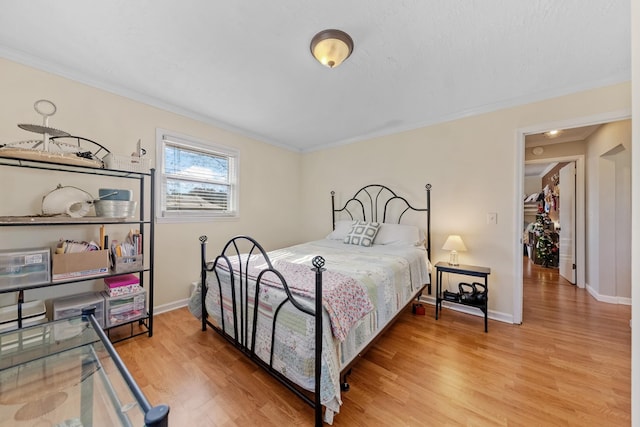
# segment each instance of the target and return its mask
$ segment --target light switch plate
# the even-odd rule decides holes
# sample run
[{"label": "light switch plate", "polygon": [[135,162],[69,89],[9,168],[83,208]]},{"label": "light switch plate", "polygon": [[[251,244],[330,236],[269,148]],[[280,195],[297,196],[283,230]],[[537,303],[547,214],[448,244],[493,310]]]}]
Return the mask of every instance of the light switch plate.
[{"label": "light switch plate", "polygon": [[486,220],[487,224],[493,225],[497,224],[497,213],[495,212],[488,212],[487,215]]}]

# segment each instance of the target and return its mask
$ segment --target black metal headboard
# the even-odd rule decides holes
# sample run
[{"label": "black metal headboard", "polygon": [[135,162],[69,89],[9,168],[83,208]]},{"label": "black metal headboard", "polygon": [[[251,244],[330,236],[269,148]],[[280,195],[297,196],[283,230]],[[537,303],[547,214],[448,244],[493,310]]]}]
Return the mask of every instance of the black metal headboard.
[{"label": "black metal headboard", "polygon": [[374,184],[370,184],[360,189],[340,208],[336,208],[335,203],[335,192],[331,190],[333,228],[335,231],[336,215],[341,213],[345,213],[352,219],[361,219],[367,221],[394,223],[400,223],[406,211],[426,212],[427,218],[426,228],[427,240],[427,252],[431,257],[431,241],[430,218],[431,214],[430,203],[430,193],[432,184],[425,185],[427,208],[415,208],[403,197],[399,196],[392,190],[384,185]]}]

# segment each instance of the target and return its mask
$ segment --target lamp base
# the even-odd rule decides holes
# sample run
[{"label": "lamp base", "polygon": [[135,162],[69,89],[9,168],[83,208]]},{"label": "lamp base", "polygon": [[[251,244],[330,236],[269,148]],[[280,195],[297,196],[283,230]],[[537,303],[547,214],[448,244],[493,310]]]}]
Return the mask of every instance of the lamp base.
[{"label": "lamp base", "polygon": [[449,265],[455,266],[459,265],[458,259],[458,255],[456,250],[452,250],[450,253]]}]

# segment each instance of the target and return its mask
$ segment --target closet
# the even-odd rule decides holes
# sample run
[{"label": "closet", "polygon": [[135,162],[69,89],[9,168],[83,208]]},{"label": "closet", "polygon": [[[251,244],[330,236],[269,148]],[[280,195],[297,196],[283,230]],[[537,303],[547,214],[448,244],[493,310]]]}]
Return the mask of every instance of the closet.
[{"label": "closet", "polygon": [[524,203],[524,216],[525,228],[523,238],[526,254],[534,263],[551,268],[557,268],[559,263],[560,247],[560,210],[559,206],[560,200],[560,170],[569,163],[565,162],[556,164],[540,178],[540,190],[526,196]]}]

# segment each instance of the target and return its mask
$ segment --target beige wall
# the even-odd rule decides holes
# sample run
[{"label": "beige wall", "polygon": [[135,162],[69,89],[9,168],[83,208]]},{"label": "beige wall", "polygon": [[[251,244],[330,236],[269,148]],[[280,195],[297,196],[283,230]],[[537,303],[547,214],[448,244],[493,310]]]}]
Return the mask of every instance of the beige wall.
[{"label": "beige wall", "polygon": [[[156,306],[169,305],[187,298],[188,284],[197,278],[198,260],[197,236],[207,234],[212,242],[208,251],[213,254],[228,237],[241,233],[253,235],[269,249],[325,236],[331,229],[330,191],[335,190],[339,202],[362,186],[373,182],[385,184],[401,192],[418,206],[425,201],[424,185],[432,183],[434,262],[447,258],[441,248],[447,235],[453,233],[462,234],[469,251],[460,254],[463,263],[492,267],[490,279],[492,294],[490,308],[497,317],[509,321],[514,311],[515,262],[521,262],[521,252],[516,250],[522,218],[516,214],[522,190],[517,184],[521,172],[517,160],[517,131],[538,124],[574,119],[630,108],[630,84],[621,84],[440,124],[366,141],[304,154],[295,153],[246,138],[213,126],[4,60],[0,64],[0,87],[5,101],[0,104],[0,143],[25,139],[26,134],[15,124],[40,120],[31,107],[36,99],[49,98],[58,104],[58,114],[50,120],[52,126],[101,142],[117,154],[129,153],[139,137],[153,159],[155,146],[155,129],[159,127],[239,149],[241,166],[241,219],[195,224],[158,224],[156,239]],[[3,231],[2,247],[14,247],[38,238],[16,231]],[[35,174],[29,181],[31,191],[41,194],[56,183]],[[37,199],[25,192],[16,203],[38,208]],[[0,179],[15,186],[15,178],[1,167]],[[497,212],[498,223],[492,226],[486,222],[487,212]],[[10,192],[3,185],[2,198]],[[46,238],[56,241],[57,233]]]},{"label": "beige wall", "polygon": [[[236,234],[245,233],[254,236],[269,250],[299,241],[298,229],[299,213],[295,208],[299,201],[300,154],[250,139],[219,128],[50,74],[0,59],[0,144],[42,137],[16,127],[18,123],[42,124],[42,118],[33,111],[33,103],[39,99],[48,99],[56,103],[59,112],[49,120],[50,126],[97,141],[117,154],[129,154],[134,150],[137,139],[141,139],[151,159],[155,159],[155,128],[162,128],[238,149],[240,153],[240,219],[226,220],[192,224],[156,224],[156,239],[155,306],[165,306],[188,298],[189,284],[199,277],[199,236],[206,233],[210,238],[209,253],[214,254],[228,238]],[[39,213],[43,195],[55,188],[55,184],[75,185],[95,194],[105,181],[89,182],[86,177],[71,175],[54,176],[50,172],[24,171],[3,167],[0,171],[1,215],[22,215]],[[52,245],[60,238],[98,239],[96,228],[4,228],[0,229],[0,249]],[[27,299],[42,298],[100,288],[100,283],[52,287],[48,289],[27,292]],[[0,295],[0,305],[14,302],[14,294]],[[127,232],[111,228],[112,237]]]},{"label": "beige wall", "polygon": [[631,145],[631,121],[625,120],[604,125],[588,138],[586,159],[587,263],[586,282],[591,292],[597,295],[621,297],[628,300],[631,296],[630,259],[630,218],[628,214],[631,210],[630,177]]},{"label": "beige wall", "polygon": [[[241,151],[241,219],[190,225],[162,224],[157,226],[156,306],[169,306],[186,298],[190,281],[197,279],[198,259],[197,237],[205,232],[212,240],[208,253],[213,253],[226,238],[237,233],[253,234],[269,248],[323,236],[330,230],[330,190],[336,189],[339,200],[367,183],[378,182],[397,188],[415,201],[424,200],[424,184],[433,183],[433,261],[445,259],[446,255],[440,248],[447,234],[455,231],[463,235],[470,251],[461,254],[462,262],[492,266],[490,310],[508,315],[513,312],[513,262],[520,262],[520,252],[514,250],[513,221],[520,222],[514,203],[520,203],[520,189],[516,187],[516,131],[540,123],[554,122],[630,108],[631,84],[623,84],[428,127],[351,145],[301,155],[266,145],[212,126],[0,59],[0,144],[34,137],[16,127],[16,123],[40,123],[32,108],[34,100],[45,98],[56,102],[60,112],[50,120],[52,126],[101,142],[116,153],[127,154],[139,138],[153,157],[155,128],[160,127],[235,147]],[[0,198],[4,215],[36,213],[39,197],[21,192],[18,199],[10,199],[11,189],[26,183],[30,191],[42,195],[59,181],[36,171],[20,182],[4,168],[0,168]],[[640,394],[639,315],[640,215],[632,217],[632,276],[633,320],[632,401]],[[40,237],[54,242],[60,233],[40,229],[37,234],[3,228],[0,232],[0,249],[41,245]],[[636,212],[640,198],[640,152],[632,153],[633,207]],[[27,299],[77,292],[78,285],[27,293]],[[633,79],[637,84],[640,77],[640,55],[633,49]],[[638,145],[639,109],[634,108],[633,145]],[[498,212],[498,225],[486,225],[485,213]],[[640,24],[640,8],[633,2],[633,23]],[[634,107],[640,106],[640,92],[636,83],[633,94]],[[0,295],[0,305],[11,303],[12,295]],[[303,207],[300,211],[279,209],[297,203]],[[640,39],[640,32],[634,25],[633,45]],[[638,425],[638,411],[634,409],[632,425]]]},{"label": "beige wall", "polygon": [[[440,249],[449,233],[461,234],[469,251],[460,254],[461,263],[491,267],[490,285],[492,292],[489,308],[495,316],[508,320],[512,317],[514,309],[513,297],[514,285],[522,279],[514,276],[514,264],[522,262],[521,251],[515,250],[520,235],[515,235],[516,225],[521,228],[522,217],[516,214],[522,189],[518,188],[517,143],[518,130],[541,124],[591,116],[630,108],[630,84],[620,84],[436,125],[339,147],[304,154],[302,171],[304,219],[309,226],[304,237],[310,239],[321,237],[330,223],[330,190],[336,190],[340,199],[346,197],[363,185],[373,181],[387,184],[407,194],[412,201],[424,200],[423,189],[426,183],[432,183],[434,263],[446,259],[447,254]],[[498,212],[498,225],[489,225],[486,221],[487,212]]]}]

